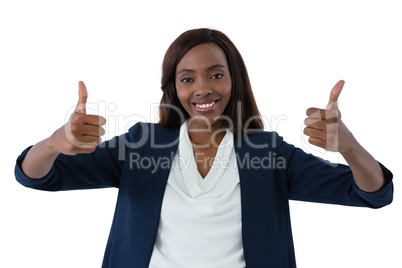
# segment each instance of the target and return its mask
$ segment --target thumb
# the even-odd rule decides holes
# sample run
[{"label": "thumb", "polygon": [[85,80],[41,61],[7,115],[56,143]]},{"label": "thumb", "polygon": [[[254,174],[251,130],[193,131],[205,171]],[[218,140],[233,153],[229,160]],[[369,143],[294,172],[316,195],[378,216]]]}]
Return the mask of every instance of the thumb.
[{"label": "thumb", "polygon": [[85,82],[79,81],[79,100],[77,105],[75,109],[75,112],[80,113],[86,114],[86,103],[88,95],[86,87],[84,83]]},{"label": "thumb", "polygon": [[328,104],[326,108],[328,110],[333,109],[337,109],[337,102],[340,94],[345,83],[345,81],[341,80],[339,81],[338,81],[332,89],[330,93],[330,98]]}]

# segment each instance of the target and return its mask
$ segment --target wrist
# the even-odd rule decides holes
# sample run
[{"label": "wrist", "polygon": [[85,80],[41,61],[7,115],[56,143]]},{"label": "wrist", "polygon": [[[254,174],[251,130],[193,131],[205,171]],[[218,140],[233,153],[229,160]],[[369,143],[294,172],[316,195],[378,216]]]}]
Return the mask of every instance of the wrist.
[{"label": "wrist", "polygon": [[349,158],[350,159],[355,159],[359,154],[361,147],[359,143],[354,138],[354,140],[348,148],[348,149],[342,152],[340,152],[343,157],[344,157],[347,162]]},{"label": "wrist", "polygon": [[50,154],[57,155],[61,153],[61,151],[58,146],[60,138],[60,132],[63,131],[64,133],[64,127],[62,127],[57,130],[49,137],[43,141],[44,143],[44,145],[49,153]]}]

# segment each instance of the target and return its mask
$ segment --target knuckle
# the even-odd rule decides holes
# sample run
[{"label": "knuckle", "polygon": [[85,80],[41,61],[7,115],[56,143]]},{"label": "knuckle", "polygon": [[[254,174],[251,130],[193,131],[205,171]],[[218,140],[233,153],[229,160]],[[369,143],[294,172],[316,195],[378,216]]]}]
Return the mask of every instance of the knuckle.
[{"label": "knuckle", "polygon": [[71,132],[73,135],[77,135],[80,131],[80,126],[77,124],[72,124],[71,127]]},{"label": "knuckle", "polygon": [[80,113],[76,112],[74,112],[71,116],[72,120],[78,120],[76,119],[80,117]]},{"label": "knuckle", "polygon": [[321,120],[322,119],[326,119],[327,117],[327,111],[326,110],[322,110],[321,108],[320,113]]},{"label": "knuckle", "polygon": [[71,123],[72,125],[77,124],[81,124],[83,120],[83,115],[79,113],[75,112],[72,117],[71,119]]},{"label": "knuckle", "polygon": [[309,142],[310,143],[314,145],[316,145],[315,141],[316,140],[311,137],[310,136],[308,140]]},{"label": "knuckle", "polygon": [[101,125],[105,125],[106,123],[106,119],[104,117],[100,116],[99,117],[99,124]]}]

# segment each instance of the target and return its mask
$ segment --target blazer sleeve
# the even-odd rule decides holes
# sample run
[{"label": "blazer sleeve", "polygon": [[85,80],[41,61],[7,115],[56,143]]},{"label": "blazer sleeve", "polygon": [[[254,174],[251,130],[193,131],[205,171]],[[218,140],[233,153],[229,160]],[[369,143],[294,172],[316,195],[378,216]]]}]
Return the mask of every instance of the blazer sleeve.
[{"label": "blazer sleeve", "polygon": [[284,156],[286,160],[286,175],[289,194],[289,199],[295,200],[334,204],[363,207],[378,208],[385,206],[391,203],[393,199],[393,185],[392,181],[393,175],[385,166],[379,163],[384,175],[386,183],[379,191],[369,193],[362,190],[355,183],[351,169],[347,165],[331,163],[311,154],[308,154],[296,147],[285,142],[282,137],[278,136],[278,147],[280,154]]},{"label": "blazer sleeve", "polygon": [[21,168],[21,164],[24,158],[31,147],[26,148],[17,159],[15,167],[15,178],[24,186],[40,190],[53,191],[67,190],[90,189],[112,187],[119,187],[122,166],[124,161],[124,155],[132,137],[136,134],[138,127],[136,124],[128,133],[114,138],[101,144],[91,153],[72,155],[59,154],[54,163],[52,168],[44,178],[38,179],[32,179],[25,175]]}]

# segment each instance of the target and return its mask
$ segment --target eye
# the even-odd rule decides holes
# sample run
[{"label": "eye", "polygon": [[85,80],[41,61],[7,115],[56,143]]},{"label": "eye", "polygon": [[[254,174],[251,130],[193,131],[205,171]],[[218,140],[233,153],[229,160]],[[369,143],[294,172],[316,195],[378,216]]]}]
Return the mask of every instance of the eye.
[{"label": "eye", "polygon": [[190,78],[183,78],[179,80],[183,83],[188,83],[192,81],[192,79]]},{"label": "eye", "polygon": [[216,73],[218,74],[215,74],[210,78],[215,79],[221,79],[224,75],[220,73]]}]

